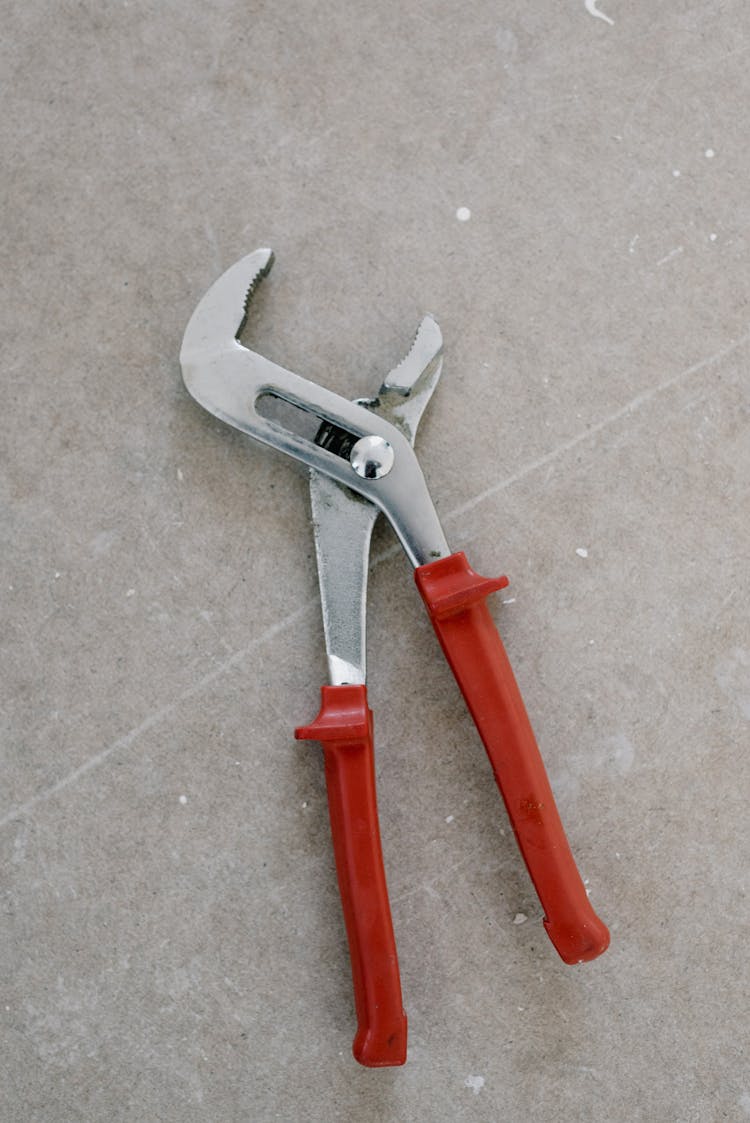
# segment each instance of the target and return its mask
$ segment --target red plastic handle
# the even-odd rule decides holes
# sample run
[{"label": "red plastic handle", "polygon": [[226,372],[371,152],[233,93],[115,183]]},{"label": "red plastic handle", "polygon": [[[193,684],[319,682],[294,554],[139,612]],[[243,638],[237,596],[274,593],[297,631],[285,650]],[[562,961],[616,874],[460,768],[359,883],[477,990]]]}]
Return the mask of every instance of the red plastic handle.
[{"label": "red plastic handle", "polygon": [[592,908],[567,841],[537,744],[511,667],[485,600],[488,594],[508,585],[508,578],[486,579],[473,572],[462,552],[416,568],[415,579],[441,645],[483,741],[523,857],[545,913],[544,925],[553,944],[565,963],[572,964],[594,959],[609,947],[609,932]]},{"label": "red plastic handle", "polygon": [[401,1066],[406,1060],[407,1020],[403,1008],[399,970],[382,855],[377,809],[374,764],[372,715],[367,703],[366,687],[362,685],[323,686],[321,710],[313,723],[295,730],[296,738],[317,740],[323,744],[329,810],[338,879],[349,945],[358,1028],[353,1044],[354,1057],[365,1067]]}]

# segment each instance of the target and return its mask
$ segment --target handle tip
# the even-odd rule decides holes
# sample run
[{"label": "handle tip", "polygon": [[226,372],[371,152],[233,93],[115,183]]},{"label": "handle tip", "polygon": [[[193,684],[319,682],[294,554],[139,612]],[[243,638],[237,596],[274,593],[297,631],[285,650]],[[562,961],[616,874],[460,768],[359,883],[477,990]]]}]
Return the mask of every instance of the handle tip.
[{"label": "handle tip", "polygon": [[366,1067],[394,1067],[404,1065],[407,1055],[407,1017],[403,1013],[398,1020],[387,1026],[365,1027],[359,1029],[353,1043],[352,1052],[357,1062]]},{"label": "handle tip", "polygon": [[594,914],[584,922],[576,924],[575,926],[551,922],[545,919],[543,923],[549,937],[558,953],[566,964],[573,965],[591,961],[605,952],[610,945],[610,935],[608,927]]}]

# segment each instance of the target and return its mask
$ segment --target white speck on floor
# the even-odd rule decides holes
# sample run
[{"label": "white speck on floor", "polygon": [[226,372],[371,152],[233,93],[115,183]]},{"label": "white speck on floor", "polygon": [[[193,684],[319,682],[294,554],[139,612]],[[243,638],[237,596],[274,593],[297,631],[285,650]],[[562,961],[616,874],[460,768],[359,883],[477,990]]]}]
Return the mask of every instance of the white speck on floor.
[{"label": "white speck on floor", "polygon": [[183,794],[182,793],[179,797],[179,803],[183,805],[187,804],[187,796]]},{"label": "white speck on floor", "polygon": [[597,8],[597,0],[584,0],[586,11],[591,15],[604,21],[614,27],[614,20],[612,19]]},{"label": "white speck on floor", "polygon": [[472,1089],[475,1095],[478,1095],[482,1088],[484,1087],[485,1081],[484,1077],[477,1075],[470,1075],[465,1078],[464,1085],[467,1087]]},{"label": "white speck on floor", "polygon": [[456,211],[456,218],[461,222],[467,222],[471,217],[471,210],[467,207],[461,206]]},{"label": "white speck on floor", "polygon": [[445,821],[448,825],[454,821],[454,816],[452,815],[448,815],[445,820]]},{"label": "white speck on floor", "polygon": [[640,235],[637,234],[630,240],[628,249],[630,254],[634,254],[636,244],[639,239]]},{"label": "white speck on floor", "polygon": [[179,468],[177,468],[177,478],[179,481],[183,481],[184,477],[182,470]]},{"label": "white speck on floor", "polygon": [[680,177],[681,173],[679,169],[673,169],[672,173],[673,177],[677,178]]},{"label": "white speck on floor", "polygon": [[303,801],[302,804],[302,808],[305,809],[308,807],[308,801]]},{"label": "white speck on floor", "polygon": [[135,595],[135,589],[131,588],[126,591],[126,597],[129,598]]},{"label": "white speck on floor", "polygon": [[61,575],[60,571],[55,571],[54,575],[54,579],[58,579]]},{"label": "white speck on floor", "polygon": [[661,259],[657,262],[657,266],[661,266],[677,256],[683,253],[683,246],[680,245],[671,251]]},{"label": "white speck on floor", "polygon": [[711,160],[715,155],[715,151],[711,148],[707,148],[704,153],[706,158]]},{"label": "white speck on floor", "polygon": [[516,597],[511,597],[513,598],[509,598],[502,600],[502,604],[507,605],[508,605],[512,604],[516,602]]},{"label": "white speck on floor", "polygon": [[528,918],[527,915],[519,912],[515,916],[513,922],[514,925],[520,925],[526,922]]},{"label": "white speck on floor", "polygon": [[588,551],[585,547],[580,547],[576,549],[576,553],[579,557],[584,558],[588,558]]},{"label": "white speck on floor", "polygon": [[714,243],[717,239],[717,234],[713,232],[709,234],[709,240]]}]

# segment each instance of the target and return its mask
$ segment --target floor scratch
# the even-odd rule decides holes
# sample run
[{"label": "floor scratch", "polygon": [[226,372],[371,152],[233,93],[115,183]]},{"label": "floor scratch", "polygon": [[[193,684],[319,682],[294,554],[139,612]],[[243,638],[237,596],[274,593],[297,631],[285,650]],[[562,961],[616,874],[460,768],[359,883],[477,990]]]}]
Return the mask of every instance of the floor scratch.
[{"label": "floor scratch", "polygon": [[468,854],[452,865],[445,869],[442,869],[437,876],[427,881],[414,886],[400,894],[391,898],[391,906],[396,905],[408,899],[421,892],[426,892],[432,896],[435,885],[440,883],[464,867],[477,856],[474,854]]},{"label": "floor scratch", "polygon": [[[27,815],[36,807],[71,785],[118,752],[128,749],[143,734],[174,713],[182,703],[193,697],[245,659],[250,653],[288,628],[314,607],[319,598],[313,598],[268,628],[250,644],[233,654],[178,695],[176,699],[153,712],[137,725],[56,782],[5,813],[0,819],[0,829]],[[703,359],[671,376],[655,386],[637,395],[618,409],[549,452],[525,464],[515,472],[446,513],[444,519],[457,519],[485,501],[597,435],[621,419],[635,413],[650,401],[695,373],[712,366],[750,341],[750,329],[742,335]],[[374,566],[400,552],[398,546],[383,551],[372,560]]]},{"label": "floor scratch", "polygon": [[646,404],[690,376],[720,361],[750,341],[750,330],[707,357],[671,376],[655,386],[637,395],[618,409],[584,431],[564,442],[551,451],[524,465],[514,473],[479,493],[447,513],[446,518],[458,518],[486,500],[597,435],[621,419],[635,413]]},{"label": "floor scratch", "polygon": [[661,266],[679,255],[683,253],[684,247],[680,245],[671,251],[658,261],[656,262],[657,266]]},{"label": "floor scratch", "polygon": [[183,691],[171,702],[154,711],[134,727],[50,786],[41,790],[23,803],[13,807],[0,818],[0,828],[25,816],[39,804],[48,800],[77,781],[116,753],[128,749],[141,736],[160,722],[174,713],[181,705],[241,662],[253,651],[299,620],[315,604],[312,600],[268,628],[250,644],[226,659]]}]

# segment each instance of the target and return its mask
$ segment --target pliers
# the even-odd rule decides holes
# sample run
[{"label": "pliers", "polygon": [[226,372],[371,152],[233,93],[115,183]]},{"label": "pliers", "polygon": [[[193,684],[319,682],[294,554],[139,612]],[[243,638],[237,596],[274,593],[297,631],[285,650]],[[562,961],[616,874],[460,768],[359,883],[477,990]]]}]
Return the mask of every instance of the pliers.
[{"label": "pliers", "polygon": [[483,741],[519,847],[544,910],[544,927],[561,958],[570,965],[593,959],[606,950],[610,934],[593,909],[571,853],[527,713],[485,598],[508,584],[507,577],[479,577],[461,551],[451,554],[412,446],[420,418],[441,374],[443,340],[435,319],[424,317],[407,358],[388,375],[375,398],[352,402],[267,360],[239,342],[253,291],[274,263],[270,249],[258,249],[228,269],[201,299],[186,328],[180,358],[185,385],[194,398],[215,416],[309,467],[312,510],[330,684],[323,687],[321,709],[313,722],[296,730],[296,736],[323,744],[329,809],[338,879],[349,945],[358,1025],[352,1051],[361,1064],[372,1067],[404,1064],[407,1028],[382,856],[376,804],[372,719],[365,682],[365,622],[368,561],[372,528],[380,510],[388,517],[413,567],[416,583],[439,641]]}]

